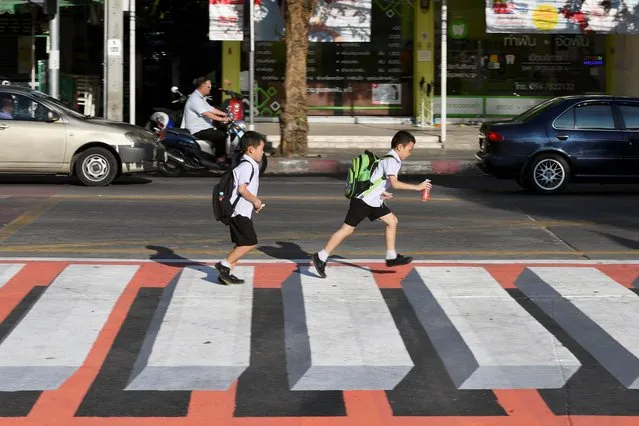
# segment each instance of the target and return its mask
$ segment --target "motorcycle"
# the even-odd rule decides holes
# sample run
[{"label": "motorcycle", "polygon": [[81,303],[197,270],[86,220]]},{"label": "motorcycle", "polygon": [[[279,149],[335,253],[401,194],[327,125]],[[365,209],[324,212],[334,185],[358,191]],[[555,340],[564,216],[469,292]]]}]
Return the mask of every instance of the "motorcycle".
[{"label": "motorcycle", "polygon": [[[222,170],[228,167],[235,167],[242,157],[239,141],[246,131],[245,121],[236,119],[230,103],[224,109],[231,120],[227,123],[219,125],[218,128],[226,133],[226,144],[225,149],[229,156],[229,161],[221,167],[215,160],[216,156],[214,145],[209,141],[197,139],[187,130],[176,126],[178,116],[181,124],[181,117],[174,112],[170,116],[168,112],[156,110],[149,120],[166,151],[167,160],[158,164],[158,169],[163,175],[173,177],[182,175],[186,171]],[[180,105],[185,103],[188,98],[181,93],[177,87],[173,87],[171,91],[180,97],[172,102]],[[264,175],[268,162],[266,154],[260,164],[260,175]],[[269,142],[270,148],[264,150],[271,154],[274,150]]]}]

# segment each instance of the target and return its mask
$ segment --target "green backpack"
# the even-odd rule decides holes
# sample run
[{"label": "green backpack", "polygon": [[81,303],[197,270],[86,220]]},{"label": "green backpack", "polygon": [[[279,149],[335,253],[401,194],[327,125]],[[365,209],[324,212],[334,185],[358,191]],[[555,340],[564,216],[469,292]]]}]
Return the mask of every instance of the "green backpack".
[{"label": "green backpack", "polygon": [[378,186],[386,179],[386,175],[381,177],[372,182],[371,179],[372,174],[379,162],[383,158],[394,157],[390,154],[380,158],[368,150],[366,150],[354,158],[348,172],[344,194],[346,198],[351,199],[361,194],[370,192]]}]

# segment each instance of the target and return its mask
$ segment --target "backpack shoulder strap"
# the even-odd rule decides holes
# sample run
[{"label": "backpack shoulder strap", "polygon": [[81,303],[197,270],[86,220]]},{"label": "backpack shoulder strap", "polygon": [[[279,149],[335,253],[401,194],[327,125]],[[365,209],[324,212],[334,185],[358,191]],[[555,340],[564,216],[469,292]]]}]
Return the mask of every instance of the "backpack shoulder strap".
[{"label": "backpack shoulder strap", "polygon": [[[238,195],[236,199],[233,203],[232,206],[233,210],[234,210],[239,201],[241,197],[238,190]],[[254,168],[252,164],[251,165],[251,174],[249,179],[249,183],[251,182],[254,176]],[[250,164],[250,161],[243,159],[234,167],[237,168],[241,163],[245,162]]]},{"label": "backpack shoulder strap", "polygon": [[[387,178],[385,174],[385,172],[382,176],[371,182],[371,186],[365,191],[361,194],[359,195],[364,196],[366,196],[367,195],[381,185],[382,182]],[[378,159],[375,165],[376,169],[379,165],[382,159],[387,158],[395,158],[393,155],[389,154],[386,155]]]}]

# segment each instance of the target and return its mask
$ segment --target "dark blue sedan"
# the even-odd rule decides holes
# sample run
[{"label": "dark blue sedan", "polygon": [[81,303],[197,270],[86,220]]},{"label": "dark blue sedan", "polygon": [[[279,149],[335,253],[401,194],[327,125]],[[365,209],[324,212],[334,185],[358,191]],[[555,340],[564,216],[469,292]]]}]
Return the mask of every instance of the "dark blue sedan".
[{"label": "dark blue sedan", "polygon": [[476,154],[479,166],[485,173],[501,178],[515,179],[523,188],[540,193],[550,194],[561,191],[569,181],[586,181],[602,182],[613,179],[619,181],[639,179],[639,98],[634,98],[593,95],[589,96],[571,96],[552,98],[530,109],[510,120],[484,123],[480,128],[479,150]]}]

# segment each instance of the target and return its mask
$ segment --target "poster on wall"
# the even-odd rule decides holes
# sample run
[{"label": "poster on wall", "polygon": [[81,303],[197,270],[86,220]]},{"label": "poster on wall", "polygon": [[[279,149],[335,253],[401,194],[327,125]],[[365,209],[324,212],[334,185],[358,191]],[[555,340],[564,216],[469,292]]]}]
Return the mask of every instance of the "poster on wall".
[{"label": "poster on wall", "polygon": [[[310,21],[309,40],[313,42],[369,42],[371,34],[371,16],[372,0],[319,0]],[[284,33],[285,23],[284,19],[287,0],[255,0],[255,28],[257,41],[280,41]]]},{"label": "poster on wall", "polygon": [[401,84],[381,84],[373,83],[372,86],[372,104],[377,105],[396,105],[401,104]]},{"label": "poster on wall", "polygon": [[243,15],[244,0],[209,0],[209,40],[222,41],[243,41],[243,28],[244,24]]},{"label": "poster on wall", "polygon": [[639,0],[490,0],[486,0],[486,25],[488,33],[556,33],[572,34],[597,33],[639,34]]}]

